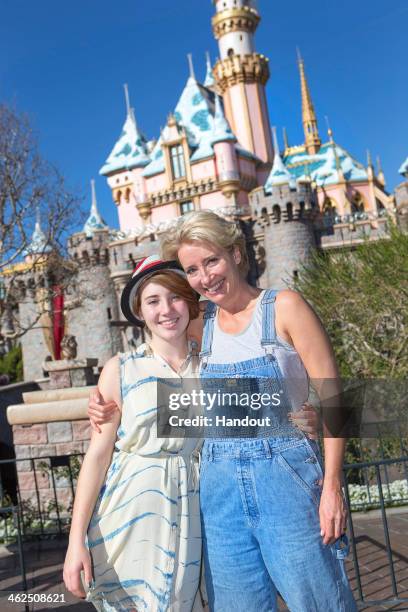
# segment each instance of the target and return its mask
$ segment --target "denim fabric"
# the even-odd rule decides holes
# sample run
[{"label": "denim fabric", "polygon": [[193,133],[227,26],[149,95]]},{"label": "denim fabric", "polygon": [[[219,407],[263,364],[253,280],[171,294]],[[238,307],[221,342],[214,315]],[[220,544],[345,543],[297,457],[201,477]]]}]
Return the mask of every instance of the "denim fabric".
[{"label": "denim fabric", "polygon": [[[281,594],[292,612],[353,612],[357,609],[350,589],[344,567],[344,559],[348,549],[345,536],[332,545],[323,546],[318,512],[323,474],[322,463],[317,443],[308,440],[300,431],[278,420],[279,431],[258,431],[256,439],[230,438],[206,440],[202,450],[200,489],[206,581],[211,612],[277,612],[277,591]],[[211,304],[206,312],[203,341],[201,378],[204,386],[212,379],[233,377],[256,378],[264,385],[264,378],[274,379],[284,389],[285,382],[273,354],[276,338],[274,318],[274,300],[277,292],[267,291],[263,301],[263,331],[261,343],[265,350],[265,357],[232,364],[208,364],[206,360],[211,352],[215,308]]]}]

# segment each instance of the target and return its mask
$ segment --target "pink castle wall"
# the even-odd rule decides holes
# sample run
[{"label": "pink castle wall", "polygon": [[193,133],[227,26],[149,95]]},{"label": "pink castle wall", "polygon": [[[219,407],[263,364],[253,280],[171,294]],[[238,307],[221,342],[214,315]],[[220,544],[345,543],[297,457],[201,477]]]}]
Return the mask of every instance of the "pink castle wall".
[{"label": "pink castle wall", "polygon": [[234,173],[238,176],[238,166],[234,143],[230,142],[221,142],[214,145],[214,150],[216,157],[216,163],[217,175],[222,181],[226,178],[231,178]]},{"label": "pink castle wall", "polygon": [[214,159],[209,159],[204,161],[192,164],[191,167],[192,177],[193,181],[197,181],[208,178],[215,177],[215,172],[216,174]]},{"label": "pink castle wall", "polygon": [[156,192],[162,190],[169,188],[167,177],[165,172],[161,173],[145,179],[146,183],[146,190],[148,194]]},{"label": "pink castle wall", "polygon": [[230,99],[231,103],[231,111],[233,115],[233,119],[232,123],[235,127],[235,133],[239,142],[245,149],[252,150],[251,132],[247,128],[245,120],[245,114],[242,97],[241,88],[241,84],[237,84],[229,88]]},{"label": "pink castle wall", "polygon": [[205,194],[200,197],[200,209],[206,209],[213,210],[220,207],[230,206],[232,203],[232,201],[224,196],[221,192],[217,191],[219,192],[214,192],[209,194]]},{"label": "pink castle wall", "polygon": [[129,198],[127,202],[123,194],[118,208],[119,225],[121,230],[123,231],[135,229],[142,226],[143,224],[138,211],[136,207],[136,200],[132,191]]},{"label": "pink castle wall", "polygon": [[244,174],[255,178],[256,176],[256,169],[255,162],[246,158],[240,157],[238,157],[239,169],[241,174]]},{"label": "pink castle wall", "polygon": [[255,152],[258,157],[264,162],[271,161],[271,149],[268,151],[266,142],[260,97],[258,85],[255,83],[245,85],[246,94],[248,102],[250,118],[254,142]]}]

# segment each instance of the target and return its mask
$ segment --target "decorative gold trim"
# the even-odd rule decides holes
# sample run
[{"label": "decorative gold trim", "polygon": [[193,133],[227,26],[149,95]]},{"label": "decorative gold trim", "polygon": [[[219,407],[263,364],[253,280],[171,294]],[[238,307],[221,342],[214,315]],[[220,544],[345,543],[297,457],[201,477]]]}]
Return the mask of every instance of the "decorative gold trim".
[{"label": "decorative gold trim", "polygon": [[229,180],[221,181],[219,182],[219,186],[223,195],[227,198],[231,198],[232,194],[236,194],[239,192],[240,188],[240,180],[238,179],[227,179]]},{"label": "decorative gold trim", "polygon": [[239,83],[258,83],[265,85],[270,77],[269,66],[269,60],[262,54],[253,53],[244,56],[238,55],[234,55],[223,60],[220,60],[215,64],[213,72],[218,86],[222,94],[230,87]]},{"label": "decorative gold trim", "polygon": [[181,188],[175,186],[168,189],[149,194],[149,200],[151,203],[153,208],[160,206],[179,202],[188,199],[198,198],[204,194],[220,190],[219,182],[212,178],[204,179],[198,181],[189,183],[185,187]]},{"label": "decorative gold trim", "polygon": [[[306,149],[305,145],[294,145],[296,146],[291,146],[285,149],[284,154],[285,157],[289,155],[292,155],[300,153],[305,153]],[[297,162],[299,163],[291,164],[291,166],[295,167],[298,165],[304,165],[305,162],[300,162],[302,163]]]},{"label": "decorative gold trim", "polygon": [[136,205],[136,207],[142,220],[146,223],[149,219],[151,215],[151,211],[152,205],[150,201],[140,203]]},{"label": "decorative gold trim", "polygon": [[254,9],[248,6],[240,8],[228,9],[216,14],[212,17],[212,25],[214,36],[218,41],[223,36],[232,32],[243,31],[253,34],[255,32],[260,20],[260,17]]}]

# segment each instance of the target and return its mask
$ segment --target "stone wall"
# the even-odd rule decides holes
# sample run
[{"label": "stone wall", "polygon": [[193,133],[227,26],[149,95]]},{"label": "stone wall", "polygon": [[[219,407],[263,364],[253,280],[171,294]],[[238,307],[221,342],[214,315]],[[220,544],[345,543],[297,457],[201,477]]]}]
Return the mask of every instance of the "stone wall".
[{"label": "stone wall", "polygon": [[19,303],[19,314],[21,327],[28,330],[21,338],[22,351],[23,355],[23,368],[25,381],[30,381],[42,378],[44,376],[42,366],[46,357],[50,355],[50,351],[46,344],[41,323],[38,319],[37,307],[32,298],[27,297]]},{"label": "stone wall", "polygon": [[55,496],[51,475],[49,456],[61,456],[85,453],[88,447],[90,438],[90,427],[88,419],[78,421],[65,421],[27,425],[13,425],[13,433],[15,453],[17,460],[17,469],[18,481],[21,499],[36,503],[36,495],[35,476],[37,480],[37,485],[42,512],[46,511],[49,503],[55,501],[55,497],[62,510],[67,510],[72,504],[73,499],[69,480],[64,476],[58,476],[62,471],[59,467],[54,468],[54,474],[56,494]]},{"label": "stone wall", "polygon": [[91,433],[87,413],[87,403],[91,387],[74,388],[23,393],[24,404],[8,406],[7,417],[12,427],[15,456],[17,460],[17,474],[20,496],[22,501],[28,502],[36,508],[39,500],[41,511],[46,512],[57,503],[61,511],[68,511],[73,503],[73,498],[67,465],[71,465],[74,478],[77,474],[81,460],[68,459],[70,455],[84,454],[88,447]]}]

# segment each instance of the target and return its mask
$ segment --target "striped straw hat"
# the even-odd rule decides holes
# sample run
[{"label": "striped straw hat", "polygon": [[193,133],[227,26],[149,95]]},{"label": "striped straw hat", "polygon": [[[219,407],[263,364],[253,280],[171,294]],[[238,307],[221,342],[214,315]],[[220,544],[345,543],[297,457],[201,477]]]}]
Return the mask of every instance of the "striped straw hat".
[{"label": "striped straw hat", "polygon": [[137,265],[133,272],[132,277],[123,290],[121,298],[121,309],[123,314],[130,323],[143,328],[144,323],[133,310],[133,306],[138,289],[142,280],[147,276],[163,271],[169,270],[177,273],[186,278],[186,276],[180,265],[175,261],[163,261],[158,255],[154,254],[141,260]]}]

